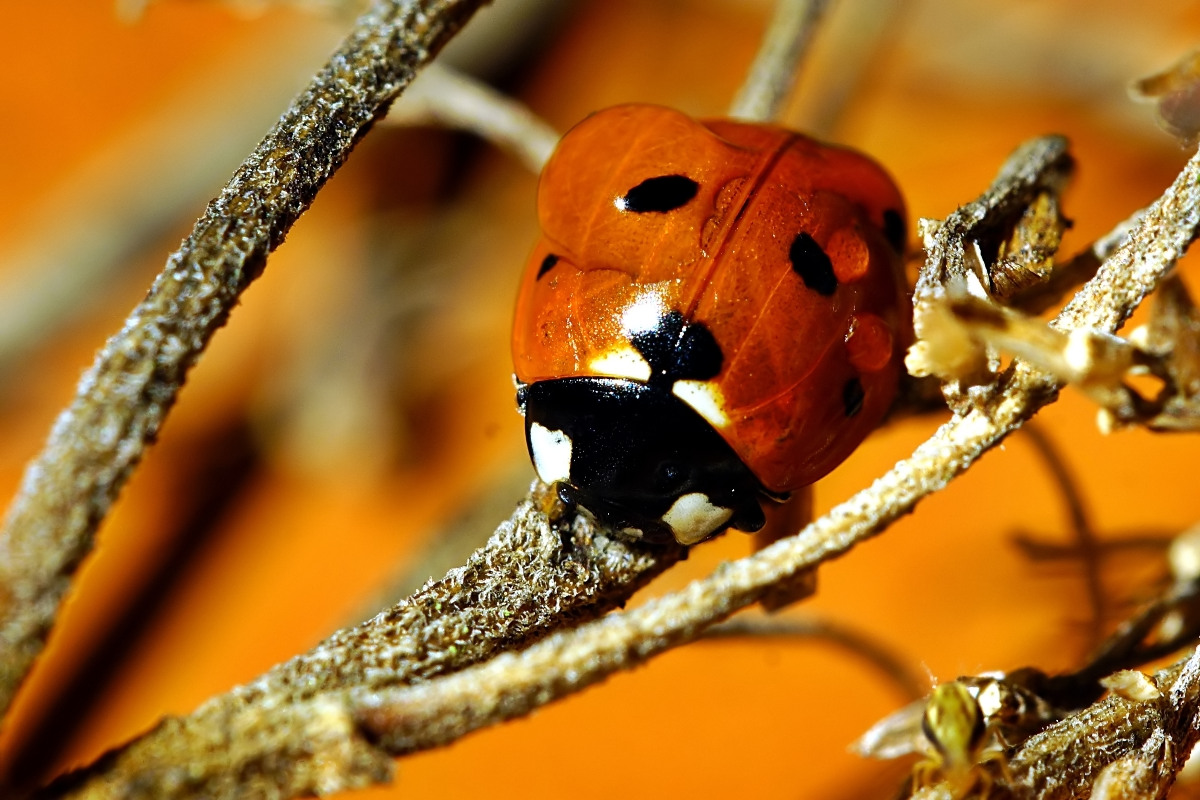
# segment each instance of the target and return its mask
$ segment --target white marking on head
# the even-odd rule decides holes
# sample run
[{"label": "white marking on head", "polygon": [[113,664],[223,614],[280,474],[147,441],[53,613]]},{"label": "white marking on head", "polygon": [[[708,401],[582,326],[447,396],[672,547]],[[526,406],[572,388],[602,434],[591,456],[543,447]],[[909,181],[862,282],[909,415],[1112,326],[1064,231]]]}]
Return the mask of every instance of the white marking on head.
[{"label": "white marking on head", "polygon": [[572,450],[572,440],[562,431],[549,429],[535,422],[530,425],[529,439],[531,452],[536,470],[542,481],[548,484],[569,481]]},{"label": "white marking on head", "polygon": [[651,366],[640,353],[631,347],[625,346],[619,346],[609,350],[602,355],[595,358],[589,364],[591,371],[599,375],[632,379],[642,381],[649,381],[652,373]]},{"label": "white marking on head", "polygon": [[719,387],[708,381],[686,380],[677,380],[672,387],[672,393],[679,398],[716,428],[723,428],[729,426],[730,420],[724,408],[724,399]]},{"label": "white marking on head", "polygon": [[707,495],[697,492],[681,495],[664,515],[662,519],[671,529],[677,541],[682,544],[693,544],[702,540],[730,519],[733,513],[732,509],[716,506],[711,503]]}]

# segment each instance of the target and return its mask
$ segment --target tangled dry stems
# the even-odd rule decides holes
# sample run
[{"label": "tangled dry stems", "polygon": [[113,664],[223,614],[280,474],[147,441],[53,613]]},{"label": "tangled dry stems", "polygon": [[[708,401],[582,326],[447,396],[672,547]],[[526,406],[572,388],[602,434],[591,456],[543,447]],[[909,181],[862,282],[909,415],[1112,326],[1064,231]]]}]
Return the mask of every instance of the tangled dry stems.
[{"label": "tangled dry stems", "polygon": [[[461,646],[451,638],[436,648],[398,634],[394,620],[425,595],[420,594],[371,621],[344,633],[243,688],[213,700],[189,717],[170,720],[88,770],[51,786],[44,796],[71,796],[80,789],[121,796],[135,788],[149,796],[192,796],[210,791],[251,792],[270,784],[286,794],[355,785],[382,777],[389,756],[443,744],[480,727],[518,716],[698,636],[706,627],[757,601],[776,585],[845,552],[911,509],[920,499],[941,488],[1058,393],[1054,378],[1018,361],[983,390],[969,393],[967,405],[910,456],[867,488],[797,534],[747,558],[726,564],[710,577],[632,611],[614,613],[580,626],[550,633],[562,620],[554,615],[541,630],[523,629],[518,637],[496,636],[497,646],[479,646],[472,637],[507,616],[503,610],[489,622],[485,609],[499,601],[479,575],[460,589],[468,604],[458,612],[480,616],[482,628],[461,627]],[[1196,157],[1057,321],[1114,328],[1172,266],[1195,235],[1200,197],[1200,157]],[[547,565],[562,562],[561,526],[569,524],[581,563],[596,563],[591,549],[599,543],[630,559],[636,552],[651,563],[638,577],[661,568],[661,552],[610,541],[579,521],[554,521],[542,510],[553,504],[535,496],[473,560],[491,565],[482,575],[494,574],[498,566],[534,585]],[[1030,782],[1030,796],[1056,796],[1047,776],[1035,771],[1041,760],[1013,760],[1017,787]],[[418,653],[419,669],[404,666],[389,645],[378,651],[368,643],[395,641]],[[627,591],[614,585],[603,601],[587,607],[583,615],[601,613]],[[1174,713],[1190,718],[1194,705],[1187,693]],[[560,604],[573,586],[559,582],[550,592]],[[205,748],[206,744],[226,741],[233,730],[240,747]],[[979,214],[980,223],[995,224],[996,207]],[[255,782],[227,785],[229,775],[253,776]],[[512,537],[539,545],[514,548]],[[958,248],[969,242],[970,227],[961,233]],[[1121,288],[1114,296],[1102,290],[1106,283]],[[1005,169],[1000,180],[1010,180],[1019,170]],[[538,639],[519,653],[511,647]],[[312,741],[330,745],[314,754]],[[328,724],[314,733],[314,719]]]},{"label": "tangled dry stems", "polygon": [[[791,537],[637,610],[604,614],[681,556],[683,550],[623,543],[579,519],[556,519],[552,500],[535,490],[469,563],[368,622],[343,632],[245,686],[213,699],[189,716],[166,719],[146,735],[39,791],[45,797],[293,796],[359,786],[389,778],[392,756],[445,743],[483,726],[513,718],[699,636],[705,629],[871,537],[958,475],[1058,394],[1057,378],[1018,360],[998,375],[982,364],[967,385],[949,387],[954,416],[911,455],[863,491]],[[31,468],[0,541],[3,600],[0,703],[6,704],[40,648],[71,573],[88,549],[95,528],[163,419],[189,367],[288,228],[357,140],[411,76],[479,4],[466,2],[383,3],[361,20],[349,40],[234,178],[84,380],[78,398],[57,424],[43,457]],[[1056,327],[1113,333],[1173,266],[1196,235],[1200,216],[1200,157],[1191,159],[1177,180],[1053,322]],[[925,223],[929,257],[917,294],[918,314],[935,306],[965,273],[964,255],[997,229],[1012,228],[1038,197],[1056,194],[1070,165],[1061,139],[1047,138],[1019,149],[989,191],[943,223]],[[1193,659],[1159,681],[1173,686],[1149,723],[1133,712],[1100,709],[1088,735],[1114,731],[1104,745],[1105,758],[1138,760],[1154,742],[1155,769],[1172,779],[1191,741],[1196,701]],[[1104,764],[1080,755],[1049,773],[1036,736],[1012,762],[1015,795],[1057,797],[1090,785]],[[1062,733],[1055,726],[1043,734],[1046,743]],[[1069,724],[1091,725],[1082,714]],[[1146,736],[1127,736],[1131,724]]]}]

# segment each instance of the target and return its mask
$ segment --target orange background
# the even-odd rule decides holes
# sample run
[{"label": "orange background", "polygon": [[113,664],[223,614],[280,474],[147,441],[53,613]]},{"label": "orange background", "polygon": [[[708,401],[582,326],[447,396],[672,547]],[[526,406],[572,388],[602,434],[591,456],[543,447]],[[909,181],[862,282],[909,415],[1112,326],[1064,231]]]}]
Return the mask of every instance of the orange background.
[{"label": "orange background", "polygon": [[[197,367],[155,446],[107,521],[52,639],[0,739],[4,759],[25,770],[84,763],[171,713],[183,713],[379,608],[395,576],[423,566],[433,539],[490,492],[510,507],[529,471],[513,401],[507,350],[510,301],[534,231],[534,177],[494,149],[439,130],[375,130],[294,230]],[[940,217],[980,192],[1017,142],[1044,132],[1067,133],[1080,164],[1065,210],[1076,221],[1064,249],[1073,252],[1152,199],[1172,180],[1188,154],[1155,127],[1151,109],[1126,99],[1126,82],[1169,65],[1195,43],[1200,15],[1191,2],[997,0],[969,4],[929,0],[900,5],[829,138],[861,148],[887,165],[907,194],[911,217]],[[846,744],[907,698],[860,660],[819,642],[700,642],[524,719],[399,763],[397,786],[361,796],[679,797],[740,792],[770,797],[889,797],[899,769],[848,755]],[[39,223],[41,211],[107,153],[133,153],[110,191],[132,191],[140,150],[128,144],[150,123],[183,119],[190,97],[204,97],[252,145],[349,24],[281,8],[248,17],[217,3],[164,0],[131,26],[118,22],[108,1],[11,5],[0,26],[4,102],[0,109],[0,255],[56,235],[71,219]],[[1078,564],[1031,561],[1011,541],[1018,530],[1061,544],[1071,540],[1063,498],[1028,442],[1018,435],[877,540],[822,570],[818,597],[789,613],[830,619],[871,634],[936,679],[1028,664],[1054,671],[1080,664],[1089,613]],[[721,113],[751,59],[768,6],[732,0],[593,0],[568,8],[555,29],[504,71],[504,84],[561,130],[594,108],[630,100],[661,102],[702,116]],[[1093,407],[1070,390],[1037,420],[1077,476],[1093,525],[1102,536],[1170,536],[1200,518],[1194,437],[1096,433]],[[237,159],[203,186],[171,232],[157,234],[45,341],[38,342],[0,377],[0,482],[9,495],[102,339],[113,333]],[[939,419],[907,420],[878,433],[817,489],[818,511],[849,496],[927,437]],[[1103,572],[1115,615],[1154,591],[1165,570],[1159,550],[1145,547],[1108,558]],[[183,535],[197,538],[141,612],[141,632],[120,637],[99,662],[89,657],[111,623]],[[819,93],[846,76],[854,56],[820,40],[787,123],[805,127]],[[747,538],[731,535],[706,545],[647,591],[660,594],[749,551]],[[98,698],[89,709],[74,700],[45,731],[62,750],[18,748],[75,671]],[[170,169],[150,175],[150,192],[179,189]],[[22,265],[0,257],[1,293]],[[259,82],[283,94],[246,104]],[[483,532],[503,511],[477,513],[474,529]],[[232,64],[247,84],[213,81]],[[459,542],[453,564],[473,546]]]}]

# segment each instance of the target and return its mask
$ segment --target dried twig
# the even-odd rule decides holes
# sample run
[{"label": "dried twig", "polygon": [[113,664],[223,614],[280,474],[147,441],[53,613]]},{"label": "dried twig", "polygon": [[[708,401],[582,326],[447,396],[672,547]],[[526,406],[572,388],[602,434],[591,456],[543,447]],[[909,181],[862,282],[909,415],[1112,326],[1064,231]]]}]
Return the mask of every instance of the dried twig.
[{"label": "dried twig", "polygon": [[[971,697],[966,706],[950,703],[937,691],[921,702],[912,703],[878,722],[852,746],[863,756],[890,759],[924,751],[932,757],[914,768],[912,784],[923,787],[907,796],[925,799],[966,796],[961,792],[974,786],[987,797],[1081,797],[1094,785],[1091,796],[1101,798],[1159,798],[1169,788],[1196,739],[1191,729],[1199,708],[1200,650],[1151,679],[1135,668],[1196,645],[1196,562],[1192,552],[1174,587],[1123,623],[1082,668],[1053,676],[1033,667],[955,679]],[[960,723],[970,720],[973,711],[993,740],[965,737]],[[1053,768],[1045,769],[1042,761],[1052,753]],[[1011,763],[1001,757],[1006,750],[1016,756]],[[1166,623],[1170,614],[1179,618],[1175,624]],[[1168,697],[1162,689],[1174,682]],[[1115,696],[1102,701],[1106,689]],[[1128,791],[1144,784],[1151,788]]]},{"label": "dried twig", "polygon": [[389,123],[410,124],[428,121],[435,121],[448,127],[470,131],[512,154],[533,172],[539,173],[556,145],[560,135],[549,124],[535,115],[527,106],[456,70],[433,63],[422,74],[402,100],[394,105],[385,121]]},{"label": "dried twig", "polygon": [[[947,343],[927,335],[948,297],[972,295],[972,286],[984,287],[986,278],[978,275],[980,248],[997,251],[1027,209],[1043,194],[1059,194],[1071,172],[1073,164],[1064,137],[1048,136],[1027,142],[1010,158],[993,184],[980,198],[959,208],[942,222],[922,220],[919,229],[925,241],[927,257],[914,291],[914,328],[918,342],[910,349],[906,362],[910,373],[919,376],[935,373],[930,364],[942,364],[955,358],[944,354]],[[972,406],[965,392],[977,384],[985,394],[993,383],[995,362],[957,364],[955,379],[944,382],[943,394],[954,411],[964,412]]]},{"label": "dried twig", "polygon": [[290,796],[360,786],[390,778],[389,754],[368,741],[352,718],[354,693],[370,693],[392,685],[422,682],[514,649],[557,628],[597,616],[622,603],[645,582],[674,563],[685,551],[678,547],[652,547],[610,539],[583,519],[576,520],[571,531],[561,531],[538,509],[554,495],[537,496],[537,503],[524,502],[467,564],[367,622],[339,632],[312,651],[281,664],[252,683],[215,698],[186,718],[171,718],[86,771],[66,777],[43,791],[44,797],[187,797]]},{"label": "dried twig", "polygon": [[824,13],[828,0],[778,0],[775,11],[759,51],[744,83],[731,105],[729,113],[731,117],[760,121],[769,121],[777,118],[798,76],[798,66],[806,53],[816,27]]},{"label": "dried twig", "polygon": [[[96,307],[96,298],[117,287],[145,253],[182,220],[192,216],[211,195],[219,179],[243,158],[273,120],[264,108],[280,109],[295,91],[297,74],[302,74],[333,45],[326,31],[294,25],[272,50],[271,62],[264,64],[261,41],[225,52],[223,62],[183,88],[163,106],[103,147],[100,152],[72,172],[70,180],[35,203],[17,235],[0,244],[0,263],[6,267],[0,279],[0,374],[8,377],[33,351],[68,324]],[[243,77],[252,72],[256,80],[247,83]]]},{"label": "dried twig", "polygon": [[1101,548],[1076,479],[1052,441],[1038,425],[1031,424],[1025,428],[1026,438],[1033,446],[1052,475],[1067,508],[1070,520],[1070,531],[1074,540],[1073,554],[1079,559],[1084,575],[1085,584],[1092,613],[1089,646],[1096,647],[1102,639],[1107,609],[1107,601],[1100,572]]},{"label": "dried twig", "polygon": [[[1162,283],[1148,323],[1132,332],[1128,339],[1090,328],[1063,330],[1002,304],[1012,296],[997,292],[992,278],[998,275],[1022,278],[1039,274],[1022,263],[982,264],[975,246],[976,273],[966,275],[965,286],[946,293],[945,297],[927,296],[919,314],[924,335],[942,346],[925,348],[909,358],[909,364],[949,379],[976,383],[996,366],[996,352],[1008,352],[1053,375],[1060,383],[1070,383],[1101,407],[1097,422],[1103,431],[1122,425],[1140,424],[1157,431],[1186,431],[1200,428],[1200,315],[1178,275],[1167,276]],[[1128,379],[1139,375],[1158,381],[1155,391],[1145,392],[1134,387]],[[1045,204],[1046,195],[1039,195],[1039,204]]]},{"label": "dried twig", "polygon": [[912,699],[922,698],[927,692],[929,683],[927,675],[914,669],[906,660],[885,643],[863,631],[837,621],[818,617],[800,619],[780,617],[746,617],[742,616],[709,628],[704,639],[722,638],[777,639],[803,641],[825,642],[838,647],[873,667],[890,681],[904,695]]},{"label": "dried twig", "polygon": [[834,138],[839,124],[852,100],[863,86],[865,77],[881,52],[886,51],[897,38],[897,31],[903,28],[903,16],[912,10],[911,6],[886,0],[856,0],[849,3],[841,3],[826,16],[821,28],[821,47],[814,50],[808,74],[820,78],[805,82],[795,101],[788,104],[789,115],[801,121],[802,129],[818,138]]},{"label": "dried twig", "polygon": [[1143,784],[1154,788],[1137,793],[1123,793],[1112,787],[1106,797],[1163,797],[1200,736],[1197,714],[1200,709],[1200,649],[1181,661],[1152,676],[1162,696],[1143,701],[1129,700],[1116,693],[1084,710],[1057,723],[1027,740],[1008,762],[1014,780],[1011,789],[1002,796],[1056,800],[1092,795],[1093,784],[1106,771],[1105,783],[1137,786]]},{"label": "dried twig", "polygon": [[149,442],[153,440],[186,375],[217,328],[223,325],[242,291],[263,269],[265,260],[370,124],[485,0],[381,0],[357,24],[352,33],[211,204],[179,251],[172,255],[144,301],[135,308],[120,333],[109,340],[80,382],[74,402],[59,418],[42,453],[28,469],[0,536],[0,710],[5,708],[42,646],[74,571],[90,549],[94,532]]}]

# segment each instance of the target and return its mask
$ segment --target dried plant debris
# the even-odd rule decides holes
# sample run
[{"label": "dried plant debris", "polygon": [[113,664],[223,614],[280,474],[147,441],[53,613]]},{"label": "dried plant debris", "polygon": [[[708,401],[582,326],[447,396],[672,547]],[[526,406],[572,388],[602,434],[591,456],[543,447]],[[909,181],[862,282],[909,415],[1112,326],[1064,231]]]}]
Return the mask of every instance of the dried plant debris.
[{"label": "dried plant debris", "polygon": [[[961,678],[939,685],[927,699],[911,705],[877,723],[852,748],[861,755],[878,758],[896,758],[915,753],[924,755],[915,765],[904,796],[929,799],[979,797],[1062,798],[1085,797],[1094,782],[1102,797],[1162,797],[1158,794],[1120,794],[1134,786],[1169,787],[1184,762],[1174,754],[1190,752],[1196,737],[1193,724],[1200,687],[1200,655],[1194,653],[1185,661],[1151,676],[1131,671],[1120,672],[1103,681],[1111,694],[1078,711],[1057,707],[1043,693],[1053,693],[1056,680],[1034,669]],[[1053,758],[1054,769],[1044,767],[1046,758]]]},{"label": "dried plant debris", "polygon": [[1163,798],[1198,739],[1197,712],[1200,702],[1200,649],[1181,661],[1148,677],[1158,690],[1159,696],[1144,700],[1129,699],[1115,693],[1029,738],[1007,761],[1014,780],[1009,790],[1010,796],[1052,799],[1082,797]]},{"label": "dried plant debris", "polygon": [[[1136,424],[1158,431],[1200,431],[1200,316],[1181,279],[1172,274],[1163,281],[1152,308],[1150,321],[1123,338],[1091,329],[1059,330],[1036,318],[971,294],[950,297],[926,314],[924,367],[938,375],[971,379],[999,351],[1019,357],[1054,375],[1060,382],[1072,384],[1101,407],[1098,422],[1103,431]],[[1139,389],[1135,382],[1150,382],[1148,389]]]},{"label": "dried plant debris", "polygon": [[[1125,798],[1157,798],[1170,786],[1195,742],[1194,720],[1200,695],[1200,652],[1191,654],[1188,660],[1151,676],[1133,668],[1192,646],[1200,634],[1200,586],[1195,530],[1188,530],[1178,538],[1171,558],[1176,583],[1120,625],[1079,671],[1051,676],[1031,666],[1010,672],[963,677],[937,687],[928,698],[909,705],[877,723],[852,746],[862,756],[889,759],[920,753],[925,757],[914,767],[911,797],[1087,797],[1082,789],[1095,781],[1092,797]],[[1043,768],[1040,758],[1053,750],[1058,773]],[[1071,742],[1076,762],[1061,755],[1065,741]]]},{"label": "dried plant debris", "polygon": [[1157,686],[1146,674],[1136,670],[1120,670],[1100,680],[1100,684],[1106,689],[1123,698],[1135,702],[1145,702],[1157,699],[1162,695]]},{"label": "dried plant debris", "polygon": [[[851,746],[852,751],[869,758],[892,759],[911,754],[924,754],[928,757],[962,763],[967,748],[979,754],[984,748],[1010,748],[1069,713],[1042,695],[1055,693],[1048,676],[1036,669],[1024,668],[1010,673],[994,672],[962,677],[935,687],[933,693],[908,705],[877,723]],[[1092,699],[1100,695],[1097,689],[1090,694]]]},{"label": "dried plant debris", "polygon": [[[475,623],[446,618],[446,604],[430,606],[414,598],[417,625],[434,627],[406,635],[390,627],[399,609],[332,637],[336,657],[325,645],[235,692],[214,699],[189,717],[173,719],[78,774],[49,787],[43,796],[192,796],[209,792],[287,796],[321,787],[370,779],[374,755],[358,748],[360,739],[393,756],[444,744],[480,728],[518,717],[700,636],[705,629],[765,597],[775,586],[846,552],[909,512],[923,498],[941,489],[1057,395],[1056,377],[1018,362],[982,388],[981,400],[970,402],[913,452],[871,485],[798,532],[748,557],[727,563],[686,589],[572,628],[562,628],[565,603],[578,610],[573,622],[601,613],[658,566],[635,570],[597,597],[589,581],[566,580],[547,583],[549,594],[538,602],[520,603],[523,614],[542,609],[542,622],[518,625],[519,638],[505,644],[507,589],[483,592],[463,585],[465,609],[479,608]],[[1174,265],[1194,236],[1200,220],[1200,157],[1196,157],[1059,315],[1059,326],[1113,332]],[[1000,213],[1014,225],[1048,180],[1048,165],[1067,163],[1061,140],[1050,138],[1023,149],[1028,163],[1010,165],[994,189],[970,206],[978,214],[957,214],[954,231]],[[288,745],[303,738],[302,725],[329,702],[336,704],[326,719],[348,714],[354,725],[343,749],[351,763],[368,767],[344,774],[334,769],[335,761]],[[1090,679],[1021,684],[1053,707],[1080,707],[1068,688],[1091,701],[1103,688]],[[618,544],[595,534],[578,561],[627,564],[635,551],[620,555]],[[563,528],[542,515],[545,526],[537,549],[556,561],[566,547]],[[1147,737],[1127,737],[1107,746],[1108,761],[1141,746]],[[926,274],[947,274],[949,239],[940,254],[932,253]],[[1017,787],[1037,765],[1016,767],[1023,748],[1008,760]],[[520,560],[502,586],[523,586],[529,577]],[[362,648],[363,629],[373,631],[379,645]],[[945,289],[926,280],[926,296],[945,296]],[[1169,706],[1180,692],[1164,692],[1160,706]],[[1125,641],[1140,643],[1146,634],[1133,631]],[[554,509],[534,500],[527,511]],[[1005,783],[994,780],[993,796],[1000,796]],[[570,541],[575,543],[581,521],[574,521]],[[598,543],[610,556],[592,558]],[[1176,753],[1191,743],[1176,736]],[[442,583],[463,580],[454,570]],[[1032,742],[1063,723],[1058,723],[1028,740]],[[218,753],[204,743],[224,742]],[[569,600],[583,591],[582,605]],[[1143,652],[1133,645],[1124,654]]]},{"label": "dried plant debris", "polygon": [[[1194,304],[1178,275],[1164,278],[1149,323],[1123,339],[1107,331],[1044,322],[1026,312],[1042,309],[1064,284],[1063,271],[1073,280],[1097,269],[1101,259],[1130,250],[1129,237],[1136,228],[1146,240],[1160,234],[1157,221],[1139,213],[1080,256],[1067,262],[1065,270],[1056,269],[1054,257],[1067,222],[1060,212],[1057,196],[1072,166],[1061,139],[1050,137],[1027,144],[1014,154],[989,192],[940,223],[921,220],[921,231],[928,255],[914,295],[914,327],[917,337],[905,361],[913,377],[936,376],[944,382],[943,392],[953,409],[969,407],[971,389],[989,384],[1003,367],[1002,353],[1017,357],[1054,376],[1057,382],[1073,384],[1100,406],[1099,424],[1103,430],[1136,423],[1161,432],[1200,430],[1200,321]],[[1195,221],[1174,239],[1175,259],[1190,244],[1195,235]]]},{"label": "dried plant debris", "polygon": [[[1070,227],[1070,221],[1062,215],[1057,191],[1043,191],[1037,194],[1016,223],[1010,235],[1000,240],[993,260],[980,271],[983,284],[989,295],[998,302],[1004,303],[1048,282],[1054,266],[1054,258],[1059,248],[1064,231]],[[983,255],[977,244],[974,252]]]},{"label": "dried plant debris", "polygon": [[1165,797],[1176,779],[1173,767],[1175,760],[1174,747],[1163,729],[1154,729],[1140,749],[1129,753],[1103,767],[1092,784],[1090,797],[1094,800],[1154,800]]},{"label": "dried plant debris", "polygon": [[1113,415],[1115,424],[1141,423],[1155,430],[1200,430],[1200,315],[1182,280],[1175,274],[1163,281],[1151,307],[1150,322],[1130,332],[1130,340],[1140,351],[1150,355],[1153,375],[1163,381],[1162,387],[1144,412],[1151,416],[1132,419],[1121,415],[1125,408],[1107,409]]},{"label": "dried plant debris", "polygon": [[999,359],[965,338],[957,338],[944,322],[946,301],[971,296],[998,303],[1047,280],[1062,231],[1068,224],[1059,212],[1059,196],[1074,168],[1064,137],[1050,136],[1026,142],[1009,157],[993,184],[981,197],[957,210],[944,221],[921,220],[918,227],[926,249],[926,261],[921,270],[914,293],[914,331],[917,336],[905,362],[911,375],[918,377],[936,375],[945,380],[944,393],[953,410],[965,410],[963,390],[993,381],[999,368]]},{"label": "dried plant debris", "polygon": [[[986,352],[970,382],[954,376],[946,391],[956,414],[914,452],[866,488],[802,530],[687,586],[631,610],[606,612],[687,551],[622,543],[579,519],[566,521],[539,490],[470,562],[363,625],[341,631],[318,647],[184,717],[167,719],[146,735],[46,788],[41,796],[136,797],[277,796],[330,791],[387,778],[390,757],[451,742],[474,730],[524,714],[701,636],[706,629],[880,532],[964,471],[1055,397],[1061,379],[1026,362],[998,372],[998,359]],[[1048,677],[1030,669],[993,678],[1002,690],[944,691],[933,724],[939,757],[922,792],[939,792],[949,771],[958,776],[956,792],[1056,796],[1057,786],[1089,787],[1104,765],[1144,746],[1160,730],[1175,757],[1191,750],[1199,665],[1153,676],[1162,696],[1138,702],[1116,696],[1030,735],[1063,709],[1084,707],[1102,692],[1095,669],[1148,653],[1158,619],[1149,614],[1080,674]],[[986,193],[944,221],[923,223],[929,256],[916,290],[918,329],[952,300],[970,297],[1000,308],[1044,284],[1063,222],[1056,199],[1072,168],[1062,137],[1045,137],[1021,147]],[[1112,335],[1187,249],[1200,223],[1200,158],[1195,158],[1058,316],[1055,328]],[[345,88],[361,100],[339,109],[357,114],[336,128],[346,134],[321,152],[325,167],[286,208],[267,216],[262,235],[238,234],[246,258],[231,265],[234,280],[213,320],[219,325],[240,290],[257,274],[265,254],[428,51],[376,38],[395,31],[381,19],[367,19],[347,45],[347,58],[392,47],[395,60],[345,76]],[[139,438],[115,478],[97,490],[101,500],[71,532],[90,535],[145,442]],[[473,3],[425,0],[423,22],[447,18],[458,24],[475,9]],[[233,190],[210,214],[231,210],[233,222],[256,216],[257,207]],[[166,277],[207,285],[205,274],[185,250]],[[1070,748],[1054,736],[1092,736],[1076,746],[1071,760],[1054,762],[1036,747]],[[154,393],[152,436],[177,386]],[[307,142],[302,129],[267,155],[292,154]],[[1006,747],[1008,773],[988,753],[996,744]],[[980,762],[994,762],[998,773],[979,778]],[[1090,714],[1088,727],[1062,731]],[[191,349],[180,358],[184,370],[195,356]],[[197,349],[207,341],[208,329],[194,339]],[[164,312],[154,320],[180,322]],[[987,735],[973,733],[981,720]]]},{"label": "dried plant debris", "polygon": [[1200,49],[1194,49],[1163,71],[1134,82],[1129,87],[1130,95],[1133,99],[1154,105],[1158,124],[1163,130],[1177,138],[1184,147],[1194,147],[1200,139]]}]

